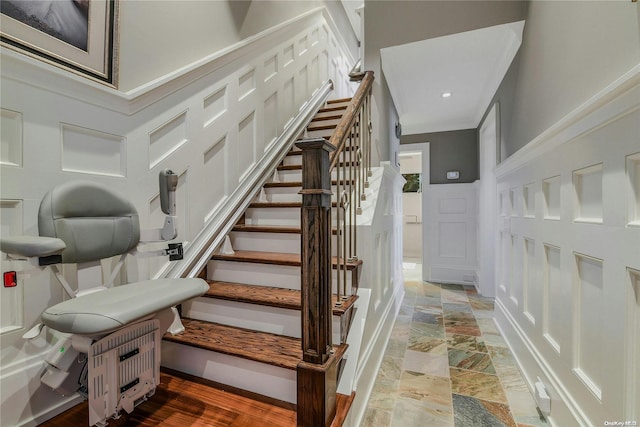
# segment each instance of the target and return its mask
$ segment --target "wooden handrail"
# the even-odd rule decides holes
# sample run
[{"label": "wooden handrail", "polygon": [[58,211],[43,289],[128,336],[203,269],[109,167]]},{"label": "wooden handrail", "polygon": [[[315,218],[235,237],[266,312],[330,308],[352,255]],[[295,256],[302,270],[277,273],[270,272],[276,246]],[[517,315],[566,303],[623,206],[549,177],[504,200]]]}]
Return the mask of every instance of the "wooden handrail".
[{"label": "wooden handrail", "polygon": [[358,115],[360,109],[371,92],[374,78],[374,71],[366,71],[359,87],[342,117],[341,121],[337,125],[329,141],[336,149],[331,156],[330,171],[334,169],[338,161],[340,153],[344,151],[345,145],[354,123]]}]

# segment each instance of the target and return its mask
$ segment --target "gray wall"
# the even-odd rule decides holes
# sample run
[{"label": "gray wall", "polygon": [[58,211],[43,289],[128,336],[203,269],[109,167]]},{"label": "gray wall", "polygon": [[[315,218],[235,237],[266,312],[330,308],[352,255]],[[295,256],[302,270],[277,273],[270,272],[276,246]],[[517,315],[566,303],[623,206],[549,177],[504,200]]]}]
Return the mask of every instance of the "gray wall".
[{"label": "gray wall", "polygon": [[364,68],[375,72],[376,78],[373,89],[373,104],[374,142],[378,147],[383,160],[393,160],[397,146],[393,138],[387,139],[389,135],[393,135],[395,121],[388,120],[384,114],[393,109],[389,105],[393,102],[387,88],[381,82],[382,77],[380,59],[380,49],[401,44],[517,21],[524,19],[527,3],[523,1],[446,1],[365,0],[364,17]]},{"label": "gray wall", "polygon": [[501,143],[502,160],[514,153],[640,62],[640,6],[630,1],[534,1],[529,4],[522,45],[494,98],[500,103]]},{"label": "gray wall", "polygon": [[119,71],[119,90],[128,91],[143,86],[154,80],[191,64],[258,33],[316,8],[326,6],[344,37],[350,51],[357,57],[357,40],[342,4],[333,0],[313,0],[299,1],[265,0],[258,1],[232,0],[203,1],[195,0],[120,0],[119,5],[118,49]]},{"label": "gray wall", "polygon": [[[400,144],[430,142],[430,184],[460,183],[470,183],[479,179],[478,146],[477,128],[464,130],[410,135],[403,135],[400,140]],[[460,171],[460,176],[459,180],[447,180],[446,175],[447,171]]]}]

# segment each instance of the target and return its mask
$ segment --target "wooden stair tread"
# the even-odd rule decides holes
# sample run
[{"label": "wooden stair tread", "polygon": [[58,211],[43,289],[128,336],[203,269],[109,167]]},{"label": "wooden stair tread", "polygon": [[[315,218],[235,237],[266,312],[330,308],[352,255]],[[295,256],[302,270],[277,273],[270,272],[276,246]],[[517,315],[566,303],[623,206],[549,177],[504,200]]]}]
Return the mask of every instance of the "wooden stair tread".
[{"label": "wooden stair tread", "polygon": [[[210,290],[203,296],[217,299],[240,302],[296,310],[301,310],[301,292],[297,290],[228,282],[208,280]],[[337,294],[332,295],[332,306],[333,314],[338,316],[342,315],[351,308],[357,299],[357,295],[353,295],[344,300],[341,306],[336,306],[337,298]]]},{"label": "wooden stair tread", "polygon": [[346,110],[348,106],[349,105],[342,105],[338,106],[330,106],[324,107],[318,110],[318,113],[335,112],[335,111]]},{"label": "wooden stair tread", "polygon": [[185,328],[184,332],[178,335],[165,334],[164,340],[239,357],[287,369],[294,370],[302,359],[301,339],[290,337],[209,322],[188,318],[182,318],[182,322]]},{"label": "wooden stair tread", "polygon": [[[235,254],[213,254],[211,260],[229,261],[279,265],[294,266],[301,266],[301,255],[299,254],[271,252],[251,251],[235,251]],[[347,270],[351,270],[355,269],[362,264],[362,260],[347,261]],[[337,257],[332,257],[332,264],[335,269],[337,266]]]},{"label": "wooden stair tread", "polygon": [[341,119],[343,115],[341,114],[332,114],[334,115],[330,115],[319,117],[315,117],[311,120],[312,124],[314,122],[322,121],[337,120]]}]

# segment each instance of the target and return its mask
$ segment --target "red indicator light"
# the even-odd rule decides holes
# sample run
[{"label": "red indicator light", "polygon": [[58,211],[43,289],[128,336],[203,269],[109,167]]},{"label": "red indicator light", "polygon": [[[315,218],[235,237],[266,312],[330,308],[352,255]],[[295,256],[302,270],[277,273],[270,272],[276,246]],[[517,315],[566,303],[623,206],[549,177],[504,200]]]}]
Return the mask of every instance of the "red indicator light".
[{"label": "red indicator light", "polygon": [[17,275],[16,271],[9,271],[3,273],[3,279],[4,287],[6,288],[13,287],[17,286]]}]

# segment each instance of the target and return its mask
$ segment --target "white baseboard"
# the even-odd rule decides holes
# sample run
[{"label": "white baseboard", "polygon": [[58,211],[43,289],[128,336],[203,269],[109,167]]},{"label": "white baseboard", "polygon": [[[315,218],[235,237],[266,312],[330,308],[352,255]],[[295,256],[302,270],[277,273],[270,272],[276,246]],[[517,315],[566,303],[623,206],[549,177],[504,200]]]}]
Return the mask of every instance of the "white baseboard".
[{"label": "white baseboard", "polygon": [[515,358],[530,391],[534,391],[534,383],[537,376],[543,381],[551,398],[551,413],[547,416],[547,420],[552,427],[586,426],[590,426],[588,419],[572,397],[570,393],[555,374],[550,366],[507,310],[500,299],[495,299],[495,322],[497,327]]}]

